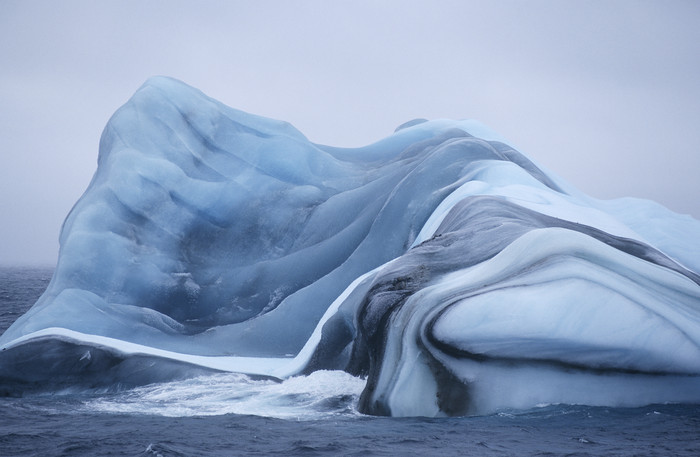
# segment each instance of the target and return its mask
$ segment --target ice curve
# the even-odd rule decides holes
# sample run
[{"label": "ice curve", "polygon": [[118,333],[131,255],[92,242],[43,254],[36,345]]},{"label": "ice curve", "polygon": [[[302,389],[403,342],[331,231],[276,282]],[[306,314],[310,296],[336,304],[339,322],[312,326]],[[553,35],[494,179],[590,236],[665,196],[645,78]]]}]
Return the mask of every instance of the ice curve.
[{"label": "ice curve", "polygon": [[700,223],[643,200],[602,202],[590,198],[541,168],[482,125],[472,121],[420,120],[405,123],[392,136],[363,148],[345,149],[313,144],[289,124],[244,113],[225,106],[177,80],[159,77],[150,79],[113,116],[103,132],[95,177],[62,226],[59,262],[50,285],[38,302],[0,337],[0,387],[8,394],[70,386],[132,386],[222,370],[279,379],[320,370],[343,370],[368,379],[359,404],[364,413],[398,415],[461,415],[546,403],[631,404],[670,401],[700,401]]}]

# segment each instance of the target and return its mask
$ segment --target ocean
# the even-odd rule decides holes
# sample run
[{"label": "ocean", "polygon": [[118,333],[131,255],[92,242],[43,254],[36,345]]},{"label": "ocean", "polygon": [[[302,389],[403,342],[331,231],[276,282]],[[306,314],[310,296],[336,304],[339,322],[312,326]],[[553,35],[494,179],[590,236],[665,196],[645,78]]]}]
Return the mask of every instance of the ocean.
[{"label": "ocean", "polygon": [[[637,408],[609,408],[562,405],[550,405],[526,411],[506,411],[486,416],[451,418],[396,418],[374,417],[358,414],[355,406],[364,381],[343,373],[329,371],[290,379],[280,383],[233,374],[215,375],[118,391],[66,391],[15,398],[0,398],[0,456],[307,456],[586,456],[700,456],[700,405],[653,405]],[[0,333],[37,301],[53,274],[51,268],[3,267],[0,271]]]}]

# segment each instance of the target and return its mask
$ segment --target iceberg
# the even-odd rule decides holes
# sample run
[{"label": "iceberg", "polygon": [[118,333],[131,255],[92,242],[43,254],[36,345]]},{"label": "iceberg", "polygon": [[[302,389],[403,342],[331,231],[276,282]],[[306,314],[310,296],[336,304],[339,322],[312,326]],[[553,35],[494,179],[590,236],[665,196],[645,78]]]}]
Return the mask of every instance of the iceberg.
[{"label": "iceberg", "polygon": [[700,222],[641,199],[602,201],[591,198],[539,166],[478,121],[420,120],[405,122],[391,136],[362,148],[338,148],[312,143],[290,124],[237,111],[172,78],[157,77],[149,79],[110,119],[101,137],[97,170],[86,191],[68,215],[61,230],[59,259],[51,283],[36,304],[0,337],[0,392],[10,395],[63,389],[126,388],[222,371],[282,380],[323,370],[341,370],[367,380],[357,408],[363,413],[398,416],[455,416],[557,403],[617,406],[700,401]]}]

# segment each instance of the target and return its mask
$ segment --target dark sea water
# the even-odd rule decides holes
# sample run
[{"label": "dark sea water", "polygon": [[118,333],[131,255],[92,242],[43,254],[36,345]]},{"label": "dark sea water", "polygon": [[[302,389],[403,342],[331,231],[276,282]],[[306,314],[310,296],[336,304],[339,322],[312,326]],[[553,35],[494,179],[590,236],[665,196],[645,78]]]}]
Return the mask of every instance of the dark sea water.
[{"label": "dark sea water", "polygon": [[[363,382],[338,372],[326,372],[278,383],[251,380],[241,375],[220,375],[148,386],[123,392],[65,392],[20,398],[0,398],[0,456],[187,456],[286,455],[309,456],[332,455],[359,456],[449,456],[456,455],[491,456],[700,456],[700,405],[654,405],[638,408],[610,408],[571,406],[549,406],[523,412],[510,411],[488,416],[443,419],[367,417],[359,414],[353,409]],[[0,268],[0,333],[36,301],[50,280],[51,270],[39,268]]]}]

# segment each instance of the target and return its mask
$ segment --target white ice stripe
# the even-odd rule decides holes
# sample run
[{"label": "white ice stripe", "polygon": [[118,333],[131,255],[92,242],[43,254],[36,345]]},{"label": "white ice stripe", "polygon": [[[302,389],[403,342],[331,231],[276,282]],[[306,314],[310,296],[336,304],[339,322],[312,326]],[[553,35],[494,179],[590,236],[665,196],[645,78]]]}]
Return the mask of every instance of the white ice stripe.
[{"label": "white ice stripe", "polygon": [[547,216],[582,224],[600,229],[612,235],[633,239],[646,244],[651,244],[632,228],[604,210],[601,205],[593,207],[593,200],[586,203],[544,187],[533,178],[519,171],[514,171],[516,166],[507,162],[492,163],[486,168],[482,163],[476,163],[468,167],[467,175],[471,174],[471,178],[448,195],[435,209],[422,228],[411,247],[416,246],[433,236],[452,208],[466,198],[473,196],[494,196]]},{"label": "white ice stripe", "polygon": [[287,358],[266,358],[227,356],[206,356],[187,354],[165,350],[104,336],[84,333],[64,328],[50,327],[25,335],[14,340],[5,346],[3,350],[11,348],[33,340],[50,337],[69,342],[87,344],[97,347],[112,349],[122,354],[131,356],[136,355],[147,355],[176,360],[208,368],[224,371],[275,376],[279,373],[286,372],[289,364],[295,359]]},{"label": "white ice stripe", "polygon": [[48,338],[55,338],[67,342],[88,344],[96,347],[109,348],[127,356],[140,355],[149,355],[188,363],[199,366],[222,371],[255,375],[273,376],[279,378],[286,378],[299,373],[307,364],[321,339],[322,330],[323,326],[338,309],[345,300],[359,284],[392,261],[390,261],[358,277],[337,297],[324,314],[304,346],[294,358],[254,357],[230,356],[212,356],[196,355],[170,351],[99,335],[85,333],[58,327],[52,327],[33,332],[22,336],[10,342],[2,348],[3,351],[35,339]]},{"label": "white ice stripe", "polygon": [[341,305],[354,290],[365,280],[392,262],[397,259],[393,259],[358,277],[345,289],[341,295],[336,298],[326,311],[322,317],[304,346],[293,360],[295,361],[295,370],[288,375],[289,376],[298,373],[306,366],[314,352],[321,339],[323,326],[338,310]]}]

